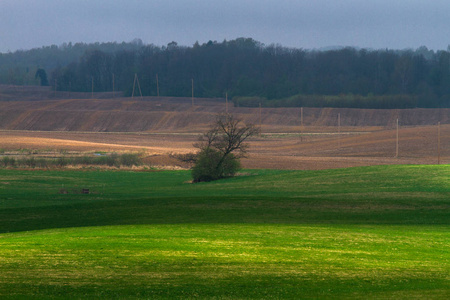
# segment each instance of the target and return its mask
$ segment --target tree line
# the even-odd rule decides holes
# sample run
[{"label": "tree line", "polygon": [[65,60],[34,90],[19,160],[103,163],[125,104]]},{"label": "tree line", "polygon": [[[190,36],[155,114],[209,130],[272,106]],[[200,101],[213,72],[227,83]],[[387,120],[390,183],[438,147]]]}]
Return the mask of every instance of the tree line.
[{"label": "tree line", "polygon": [[70,62],[58,65],[49,70],[50,84],[58,90],[69,91],[90,92],[94,82],[94,91],[99,92],[117,90],[131,96],[134,80],[134,75],[138,75],[143,96],[169,96],[191,96],[193,79],[195,97],[224,97],[226,93],[239,105],[250,106],[261,105],[270,106],[326,106],[349,107],[388,108],[428,107],[450,107],[450,51],[432,51],[424,47],[414,50],[374,50],[350,48],[343,48],[324,51],[290,48],[272,44],[267,46],[250,38],[239,38],[232,41],[197,43],[189,47],[172,42],[165,46],[145,45],[141,42],[135,42],[129,47],[101,47],[102,44],[86,49],[82,55]]},{"label": "tree line", "polygon": [[41,47],[28,50],[18,50],[14,52],[0,53],[0,84],[19,85],[40,85],[40,78],[35,77],[38,70],[44,70],[50,74],[56,69],[64,68],[72,62],[76,62],[87,53],[97,50],[107,53],[114,53],[120,51],[137,51],[144,46],[143,41],[136,39],[128,43],[123,42],[121,43],[114,42],[108,43],[65,43],[59,46],[55,45]]}]

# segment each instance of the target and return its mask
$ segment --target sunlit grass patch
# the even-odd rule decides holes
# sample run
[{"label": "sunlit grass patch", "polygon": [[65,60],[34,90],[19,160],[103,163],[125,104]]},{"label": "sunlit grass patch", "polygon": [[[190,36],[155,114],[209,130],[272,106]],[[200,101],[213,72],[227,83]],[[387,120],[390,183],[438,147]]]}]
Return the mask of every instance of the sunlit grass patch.
[{"label": "sunlit grass patch", "polygon": [[[158,291],[164,296],[192,296],[208,297],[219,296],[245,298],[247,294],[253,297],[271,296],[270,298],[285,297],[346,295],[350,292],[362,298],[367,290],[382,295],[405,290],[421,290],[427,294],[435,289],[444,290],[449,281],[450,263],[450,235],[447,227],[371,226],[334,226],[233,224],[225,225],[192,225],[121,226],[39,231],[30,233],[4,234],[0,240],[2,246],[0,250],[0,286],[7,286],[27,292],[26,285],[38,282],[40,286],[52,287],[55,291],[69,289],[75,297],[88,293],[93,286],[100,286],[111,295],[151,295]],[[209,284],[218,287],[215,292],[209,289]],[[226,290],[231,286],[235,286],[232,291]]]},{"label": "sunlit grass patch", "polygon": [[[389,166],[317,171],[248,170],[245,175],[210,183],[189,184],[189,171],[134,172],[94,170],[90,171],[38,171],[0,170],[0,298],[80,298],[200,298],[205,299],[396,298],[449,299],[450,267],[450,188],[448,181],[450,170],[448,166]],[[58,192],[63,187],[69,190],[89,188],[90,194]]]}]

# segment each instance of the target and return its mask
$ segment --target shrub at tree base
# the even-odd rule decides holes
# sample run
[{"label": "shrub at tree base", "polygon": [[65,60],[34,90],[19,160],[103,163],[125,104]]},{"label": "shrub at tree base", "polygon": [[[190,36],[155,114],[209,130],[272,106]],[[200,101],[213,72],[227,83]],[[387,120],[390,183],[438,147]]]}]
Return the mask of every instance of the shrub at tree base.
[{"label": "shrub at tree base", "polygon": [[220,151],[210,148],[205,148],[199,152],[196,163],[192,170],[193,182],[204,182],[211,181],[227,177],[233,177],[240,168],[240,162],[232,153],[224,157]]},{"label": "shrub at tree base", "polygon": [[240,167],[239,157],[244,157],[246,152],[247,147],[246,140],[260,131],[253,125],[249,125],[241,124],[241,120],[235,118],[230,114],[218,114],[215,124],[214,122],[210,130],[200,137],[199,142],[193,146],[200,149],[192,174],[194,182],[206,181],[210,181],[232,176],[235,174]]}]

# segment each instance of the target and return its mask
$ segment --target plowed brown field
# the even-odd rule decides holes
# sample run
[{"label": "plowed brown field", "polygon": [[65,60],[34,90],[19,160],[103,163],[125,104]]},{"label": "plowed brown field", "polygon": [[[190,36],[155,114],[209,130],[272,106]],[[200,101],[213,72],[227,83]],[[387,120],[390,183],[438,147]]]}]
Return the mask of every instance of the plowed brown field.
[{"label": "plowed brown field", "polygon": [[[263,135],[253,138],[250,142],[249,157],[242,161],[245,168],[310,169],[320,169],[381,164],[434,164],[438,162],[438,130],[437,123],[441,121],[440,163],[450,164],[450,109],[368,110],[303,108],[303,127],[299,108],[262,108],[260,117],[258,108],[241,108],[229,106],[228,111],[247,122],[261,125]],[[147,98],[41,100],[43,101],[0,101],[0,150],[32,149],[64,151],[136,151],[146,153],[151,164],[158,165],[188,166],[170,155],[194,152],[193,144],[200,133],[205,131],[218,113],[225,112],[225,101],[221,99],[196,99],[192,108],[191,98]],[[396,151],[396,119],[400,119],[399,142],[399,157],[395,159]],[[337,128],[339,113],[342,127]]]}]

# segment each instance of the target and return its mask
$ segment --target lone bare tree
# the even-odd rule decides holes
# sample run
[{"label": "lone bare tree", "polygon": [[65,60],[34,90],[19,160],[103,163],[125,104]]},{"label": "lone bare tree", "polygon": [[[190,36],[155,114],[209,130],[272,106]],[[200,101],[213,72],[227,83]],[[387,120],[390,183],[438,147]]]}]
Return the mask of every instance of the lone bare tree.
[{"label": "lone bare tree", "polygon": [[235,118],[230,114],[220,114],[217,118],[211,129],[200,137],[199,142],[194,144],[195,147],[200,149],[197,159],[192,171],[194,182],[209,181],[216,180],[222,178],[234,176],[240,167],[240,163],[239,159],[246,156],[248,145],[246,142],[248,138],[255,135],[259,132],[258,128],[253,125],[246,125],[240,120]]}]

